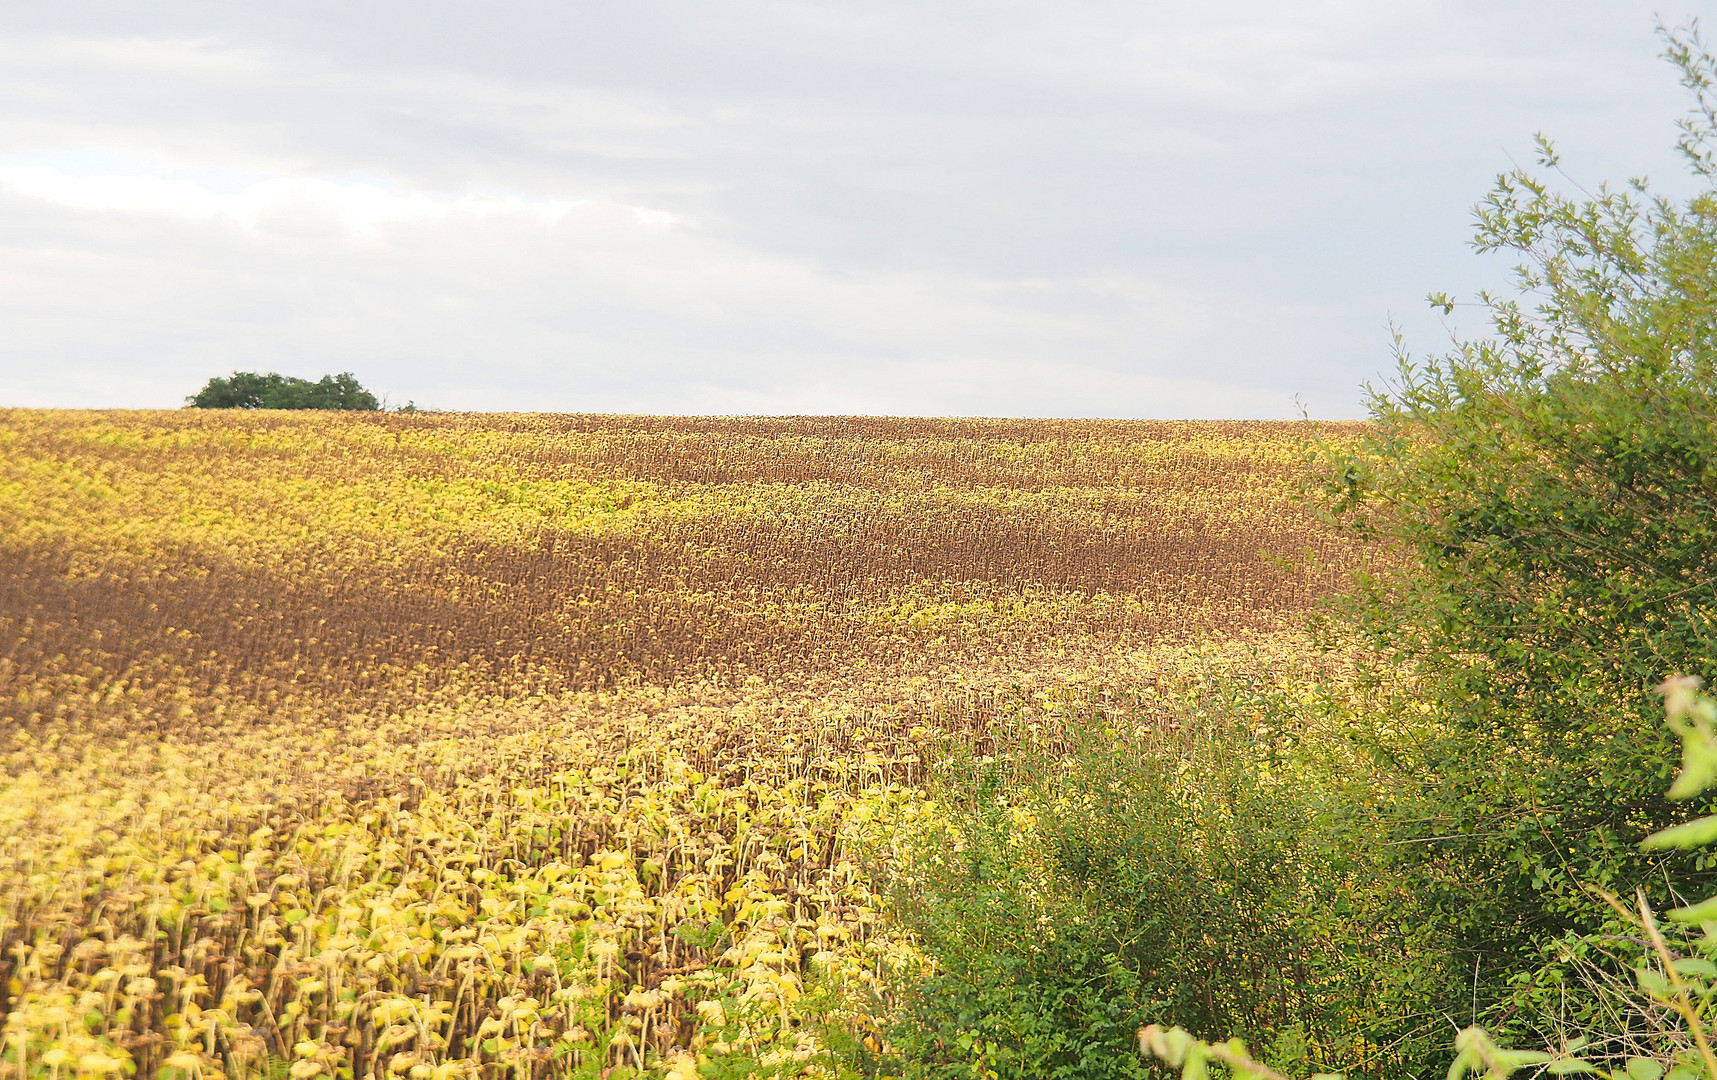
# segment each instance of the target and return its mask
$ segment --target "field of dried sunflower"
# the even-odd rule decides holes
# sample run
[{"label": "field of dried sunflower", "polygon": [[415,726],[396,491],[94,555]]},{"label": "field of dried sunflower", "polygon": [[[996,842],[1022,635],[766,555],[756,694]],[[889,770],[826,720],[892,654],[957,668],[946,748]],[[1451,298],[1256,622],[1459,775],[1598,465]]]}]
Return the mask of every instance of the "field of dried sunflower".
[{"label": "field of dried sunflower", "polygon": [[1354,557],[1293,504],[1301,459],[1294,425],[1118,422],[72,412],[0,411],[0,1077],[449,1077],[837,1075],[832,1047],[875,1044],[894,980],[927,962],[881,916],[878,881],[902,836],[936,809],[921,792],[928,755],[953,743],[984,753],[1021,736],[1040,743],[1060,726],[1168,709],[1177,690],[1222,671],[1283,680],[1311,661],[1298,620]]}]

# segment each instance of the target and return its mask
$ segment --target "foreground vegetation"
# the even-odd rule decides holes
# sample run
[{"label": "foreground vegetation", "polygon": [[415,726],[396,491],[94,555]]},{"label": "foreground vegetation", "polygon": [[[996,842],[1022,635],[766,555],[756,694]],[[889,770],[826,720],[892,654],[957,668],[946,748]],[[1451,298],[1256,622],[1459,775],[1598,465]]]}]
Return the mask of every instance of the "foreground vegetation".
[{"label": "foreground vegetation", "polygon": [[[1517,256],[1520,298],[1480,295],[1492,333],[1427,361],[1402,355],[1396,384],[1372,396],[1372,427],[1355,446],[1321,454],[1324,505],[1332,523],[1395,554],[1364,570],[1339,610],[1366,635],[1365,665],[1382,675],[1413,674],[1403,701],[1423,714],[1409,729],[1357,740],[1407,781],[1376,820],[1376,838],[1397,851],[1388,867],[1420,900],[1406,915],[1447,962],[1438,976],[1422,981],[1426,1002],[1452,1022],[1469,999],[1471,1021],[1455,1040],[1447,1075],[1503,1079],[1522,1068],[1647,1080],[1717,1076],[1711,1024],[1717,913],[1709,845],[1717,836],[1710,793],[1717,778],[1717,702],[1696,692],[1717,658],[1717,532],[1717,374],[1712,297],[1717,275],[1717,62],[1692,28],[1664,32],[1666,52],[1695,101],[1678,145],[1703,190],[1685,201],[1655,195],[1642,179],[1621,190],[1568,183],[1552,144],[1540,138],[1538,167],[1505,173],[1477,212],[1476,246]],[[1236,1041],[1205,1043],[1183,1028],[1146,1025],[1140,1047],[1192,1080],[1216,1062],[1238,1077],[1279,1076]],[[1683,768],[1669,783],[1677,740]]]}]

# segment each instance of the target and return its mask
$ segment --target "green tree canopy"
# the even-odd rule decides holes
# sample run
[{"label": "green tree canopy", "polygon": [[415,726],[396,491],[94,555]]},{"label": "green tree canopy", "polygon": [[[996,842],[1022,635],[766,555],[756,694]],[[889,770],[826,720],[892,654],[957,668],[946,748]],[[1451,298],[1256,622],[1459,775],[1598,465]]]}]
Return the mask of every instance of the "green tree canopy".
[{"label": "green tree canopy", "polygon": [[235,372],[228,378],[211,378],[201,391],[186,399],[189,406],[203,408],[377,410],[381,406],[376,396],[364,388],[350,372],[324,376],[317,382],[273,373]]},{"label": "green tree canopy", "polygon": [[[1431,710],[1420,729],[1377,739],[1423,785],[1403,795],[1397,849],[1474,972],[1506,979],[1555,933],[1587,928],[1595,910],[1588,886],[1629,888],[1638,880],[1666,881],[1659,859],[1683,859],[1684,884],[1711,874],[1685,854],[1641,855],[1639,840],[1687,813],[1662,797],[1670,748],[1650,689],[1671,675],[1713,675],[1717,661],[1717,189],[1717,64],[1692,30],[1665,33],[1666,53],[1695,99],[1679,147],[1704,190],[1681,201],[1654,194],[1644,180],[1588,191],[1566,179],[1552,144],[1540,137],[1537,168],[1508,171],[1477,209],[1476,248],[1516,255],[1519,296],[1479,295],[1492,332],[1438,357],[1417,361],[1400,348],[1396,382],[1370,396],[1372,431],[1357,450],[1323,453],[1325,507],[1336,522],[1372,542],[1377,556],[1350,609],[1388,665],[1411,671]],[[1455,301],[1438,294],[1431,303],[1449,313]]]}]

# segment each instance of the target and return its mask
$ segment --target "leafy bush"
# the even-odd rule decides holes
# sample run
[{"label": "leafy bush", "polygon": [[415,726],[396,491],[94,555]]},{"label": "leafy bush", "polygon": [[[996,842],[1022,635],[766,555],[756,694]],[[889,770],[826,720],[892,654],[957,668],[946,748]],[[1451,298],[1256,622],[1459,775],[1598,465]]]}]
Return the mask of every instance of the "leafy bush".
[{"label": "leafy bush", "polygon": [[[1670,745],[1645,706],[1649,689],[1673,673],[1710,674],[1717,641],[1717,334],[1710,301],[1717,287],[1717,190],[1678,202],[1652,195],[1645,182],[1569,195],[1556,190],[1561,168],[1552,145],[1540,138],[1539,169],[1509,171],[1477,210],[1476,247],[1520,256],[1518,300],[1480,294],[1494,335],[1422,362],[1401,353],[1398,381],[1371,396],[1372,432],[1355,451],[1327,449],[1321,457],[1323,503],[1332,521],[1373,543],[1374,563],[1348,607],[1388,668],[1410,670],[1431,710],[1418,745],[1375,747],[1424,782],[1398,800],[1394,846],[1436,925],[1473,972],[1474,984],[1450,992],[1488,999],[1532,967],[1545,941],[1596,928],[1589,889],[1645,880],[1659,902],[1670,878],[1705,887],[1712,873],[1689,854],[1640,852],[1640,839],[1685,815],[1661,795]],[[1692,33],[1666,33],[1667,52],[1697,102],[1679,145],[1700,181],[1717,181],[1717,64]]]},{"label": "leafy bush", "polygon": [[[1642,888],[1632,910],[1606,891],[1598,893],[1628,933],[1585,939],[1615,959],[1626,959],[1626,980],[1610,979],[1586,986],[1610,1023],[1580,1030],[1562,1026],[1560,1042],[1546,1050],[1505,1050],[1483,1029],[1474,1025],[1458,1033],[1449,1080],[1483,1072],[1489,1080],[1505,1080],[1517,1070],[1542,1066],[1550,1075],[1595,1074],[1611,1080],[1699,1080],[1717,1077],[1712,1011],[1717,1002],[1717,895],[1668,912],[1669,926],[1662,926]],[[1688,799],[1717,786],[1717,701],[1698,692],[1699,680],[1681,676],[1662,685],[1668,726],[1682,745],[1682,768],[1666,794],[1673,799]],[[1252,1058],[1241,1039],[1215,1044],[1195,1038],[1183,1028],[1149,1025],[1138,1032],[1140,1051],[1180,1070],[1183,1080],[1205,1080],[1211,1064],[1223,1065],[1236,1080],[1286,1080],[1285,1076]],[[1647,850],[1698,850],[1717,842],[1717,816],[1706,816],[1653,833],[1641,845]]]},{"label": "leafy bush", "polygon": [[1252,691],[1225,695],[1209,689],[1172,712],[1085,717],[1058,727],[1053,741],[1027,742],[1004,758],[969,758],[947,765],[938,793],[945,816],[925,832],[896,885],[894,910],[935,963],[935,972],[907,996],[909,1005],[893,1037],[905,1076],[1110,1078],[1143,1075],[1143,1065],[1131,1048],[1139,1025],[1160,1020],[1272,1040],[1272,1054],[1287,1063],[1372,1056],[1403,1066],[1430,1043],[1401,1036],[1400,1001],[1411,951],[1395,931],[1392,910],[1411,901],[1377,876],[1351,819],[1368,800],[1307,768],[1298,720],[1285,702]]},{"label": "leafy bush", "polygon": [[212,378],[200,392],[186,399],[189,406],[202,408],[379,410],[380,404],[375,395],[361,386],[351,372],[324,376],[317,382],[272,373],[235,372],[228,378]]}]

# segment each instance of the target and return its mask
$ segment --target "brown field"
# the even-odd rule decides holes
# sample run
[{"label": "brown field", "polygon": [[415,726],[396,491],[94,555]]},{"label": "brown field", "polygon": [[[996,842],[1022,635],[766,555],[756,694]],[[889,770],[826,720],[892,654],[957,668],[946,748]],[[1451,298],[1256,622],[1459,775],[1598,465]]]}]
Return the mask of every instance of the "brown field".
[{"label": "brown field", "polygon": [[1287,682],[1310,663],[1302,615],[1342,580],[1354,554],[1297,508],[1300,426],[1262,423],[18,411],[0,412],[0,975],[6,993],[0,1076],[694,1075],[745,1062],[770,1074],[825,1074],[828,1030],[870,1039],[893,976],[923,961],[882,919],[875,890],[895,838],[922,812],[925,754],[952,739],[984,751],[1067,724],[1161,715],[1179,689],[1216,670]]}]

